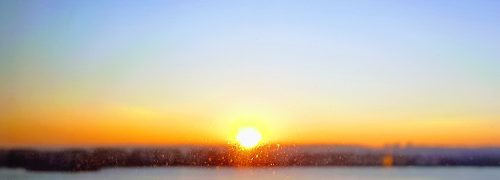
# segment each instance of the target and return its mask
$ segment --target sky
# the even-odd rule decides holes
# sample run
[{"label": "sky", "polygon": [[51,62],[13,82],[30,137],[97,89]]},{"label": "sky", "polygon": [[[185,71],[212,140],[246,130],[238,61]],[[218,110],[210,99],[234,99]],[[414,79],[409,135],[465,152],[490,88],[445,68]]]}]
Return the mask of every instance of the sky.
[{"label": "sky", "polygon": [[260,130],[266,142],[301,144],[355,144],[373,146],[396,143],[435,146],[500,146],[500,6],[500,1],[490,0],[466,1],[439,0],[379,1],[278,1],[150,1],[109,0],[105,1],[28,1],[0,0],[0,147],[13,147],[147,145],[220,144],[229,143],[239,127],[254,127]]}]

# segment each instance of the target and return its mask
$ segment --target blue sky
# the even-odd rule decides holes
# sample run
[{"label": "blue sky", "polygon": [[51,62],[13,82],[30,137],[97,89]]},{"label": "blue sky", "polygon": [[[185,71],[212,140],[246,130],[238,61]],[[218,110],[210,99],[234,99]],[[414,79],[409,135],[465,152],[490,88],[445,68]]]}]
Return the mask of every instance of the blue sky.
[{"label": "blue sky", "polygon": [[[32,121],[32,117],[20,117],[19,112],[36,116],[43,107],[59,111],[70,111],[74,109],[99,108],[104,109],[115,106],[138,107],[163,114],[178,113],[196,117],[211,124],[227,114],[237,114],[242,111],[258,114],[271,114],[282,117],[278,124],[289,123],[291,127],[305,124],[307,119],[327,125],[348,121],[361,122],[400,123],[410,121],[434,122],[440,119],[461,124],[473,123],[480,128],[500,124],[500,28],[500,2],[494,1],[249,1],[48,1],[0,1],[0,92],[7,122]],[[492,132],[478,139],[487,142],[500,139],[500,135]],[[182,123],[182,120],[169,120],[168,123]],[[41,118],[48,122],[59,122],[48,118]],[[413,136],[401,138],[412,140]]]}]

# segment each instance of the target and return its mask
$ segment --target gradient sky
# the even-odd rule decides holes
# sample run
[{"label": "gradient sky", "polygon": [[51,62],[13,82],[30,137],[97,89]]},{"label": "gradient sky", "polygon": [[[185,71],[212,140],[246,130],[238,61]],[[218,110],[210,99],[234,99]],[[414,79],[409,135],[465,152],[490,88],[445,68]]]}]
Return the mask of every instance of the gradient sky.
[{"label": "gradient sky", "polygon": [[207,1],[50,1],[28,1],[0,0],[0,146],[164,145],[169,144],[214,144],[227,142],[238,127],[255,126],[263,132],[265,141],[304,144],[324,143],[369,145],[378,146],[388,143],[411,143],[420,145],[467,146],[500,146],[500,1],[411,0],[407,1]]}]

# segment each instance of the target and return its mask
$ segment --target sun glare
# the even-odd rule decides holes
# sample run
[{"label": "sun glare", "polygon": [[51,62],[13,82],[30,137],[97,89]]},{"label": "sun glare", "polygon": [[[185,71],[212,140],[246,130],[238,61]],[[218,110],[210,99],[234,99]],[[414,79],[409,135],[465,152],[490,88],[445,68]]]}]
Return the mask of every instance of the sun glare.
[{"label": "sun glare", "polygon": [[249,149],[254,147],[258,145],[262,138],[262,136],[260,132],[257,129],[253,128],[243,128],[241,129],[240,129],[236,137],[236,139],[240,145],[241,146],[244,148]]}]

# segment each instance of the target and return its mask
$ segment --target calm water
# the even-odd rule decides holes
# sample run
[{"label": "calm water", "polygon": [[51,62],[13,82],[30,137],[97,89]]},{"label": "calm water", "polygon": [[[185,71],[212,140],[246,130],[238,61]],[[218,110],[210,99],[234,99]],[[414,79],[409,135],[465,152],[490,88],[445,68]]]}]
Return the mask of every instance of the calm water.
[{"label": "calm water", "polygon": [[256,179],[260,180],[271,179],[334,179],[345,180],[384,179],[413,179],[424,180],[443,179],[456,180],[475,179],[500,179],[500,168],[486,168],[462,167],[446,168],[442,167],[436,168],[418,168],[414,167],[406,168],[359,168],[337,167],[320,167],[302,168],[298,167],[292,168],[188,168],[180,167],[178,168],[129,168],[107,169],[95,172],[65,173],[55,172],[30,172],[19,169],[0,169],[0,179],[40,179],[44,180],[61,179],[79,180],[88,179],[139,179],[143,180],[154,179],[216,179],[220,180],[231,179]]}]

